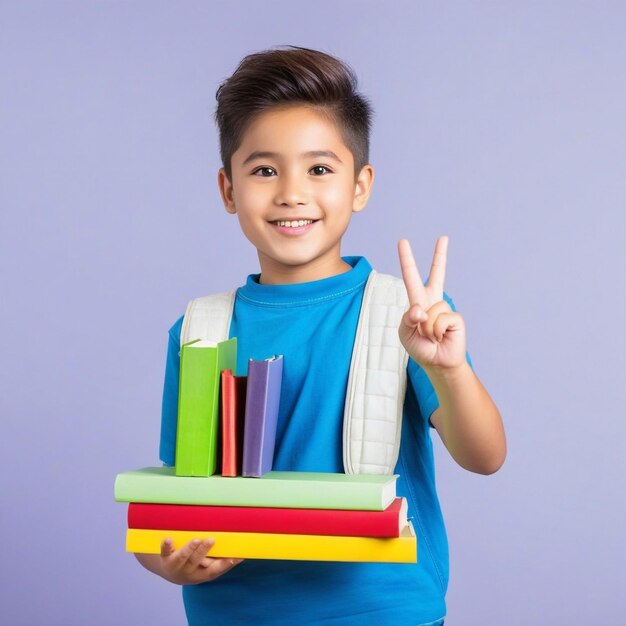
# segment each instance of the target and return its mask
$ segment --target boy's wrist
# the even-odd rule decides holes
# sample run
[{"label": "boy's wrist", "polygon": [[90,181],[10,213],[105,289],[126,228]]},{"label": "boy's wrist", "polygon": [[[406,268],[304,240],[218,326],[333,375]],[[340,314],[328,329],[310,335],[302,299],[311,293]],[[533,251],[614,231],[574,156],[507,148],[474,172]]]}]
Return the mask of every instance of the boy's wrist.
[{"label": "boy's wrist", "polygon": [[436,383],[445,384],[449,384],[458,382],[466,379],[474,375],[472,368],[466,360],[462,364],[452,367],[447,367],[427,365],[421,366],[434,386]]}]

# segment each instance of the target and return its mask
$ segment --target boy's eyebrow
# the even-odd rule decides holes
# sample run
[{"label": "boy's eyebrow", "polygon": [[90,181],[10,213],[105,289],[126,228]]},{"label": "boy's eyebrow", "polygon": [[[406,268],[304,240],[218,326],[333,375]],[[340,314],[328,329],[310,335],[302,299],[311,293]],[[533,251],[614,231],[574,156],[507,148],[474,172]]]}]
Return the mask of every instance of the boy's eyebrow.
[{"label": "boy's eyebrow", "polygon": [[[313,150],[300,154],[301,158],[320,157],[325,157],[330,158],[342,163],[338,156],[333,152],[329,150]],[[265,158],[278,158],[281,156],[277,153],[268,151],[254,151],[243,161],[242,166],[256,159]]]}]

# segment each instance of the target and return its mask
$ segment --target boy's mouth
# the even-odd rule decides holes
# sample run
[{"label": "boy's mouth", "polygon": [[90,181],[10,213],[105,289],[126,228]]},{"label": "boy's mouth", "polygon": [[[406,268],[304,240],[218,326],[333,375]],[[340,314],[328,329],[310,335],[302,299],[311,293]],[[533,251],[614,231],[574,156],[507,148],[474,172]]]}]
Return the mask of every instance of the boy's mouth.
[{"label": "boy's mouth", "polygon": [[284,227],[290,227],[292,228],[305,226],[311,223],[318,221],[313,219],[305,218],[297,218],[290,220],[278,220],[272,221],[269,223],[276,225]]},{"label": "boy's mouth", "polygon": [[269,222],[278,232],[288,235],[297,235],[305,233],[312,229],[315,223],[320,220],[305,219],[282,220],[278,220]]}]

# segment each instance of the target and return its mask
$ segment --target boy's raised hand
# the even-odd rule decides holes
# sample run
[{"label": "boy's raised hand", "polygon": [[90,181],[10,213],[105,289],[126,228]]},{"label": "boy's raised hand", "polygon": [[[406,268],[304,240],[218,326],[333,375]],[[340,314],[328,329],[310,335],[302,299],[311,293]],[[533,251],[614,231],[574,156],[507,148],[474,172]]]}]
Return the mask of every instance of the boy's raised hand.
[{"label": "boy's raised hand", "polygon": [[420,366],[444,368],[453,368],[465,364],[466,344],[465,325],[461,315],[453,311],[443,297],[447,255],[448,236],[441,236],[437,241],[427,286],[421,279],[408,239],[401,239],[398,243],[398,250],[402,274],[409,300],[409,308],[402,317],[398,331],[401,342],[409,354]]},{"label": "boy's raised hand", "polygon": [[206,555],[214,545],[214,539],[206,539],[201,541],[197,539],[192,540],[177,550],[175,550],[171,538],[166,538],[161,545],[161,564],[164,577],[171,582],[182,585],[191,585],[211,581],[225,573],[243,561],[243,559],[217,558],[211,558]]}]

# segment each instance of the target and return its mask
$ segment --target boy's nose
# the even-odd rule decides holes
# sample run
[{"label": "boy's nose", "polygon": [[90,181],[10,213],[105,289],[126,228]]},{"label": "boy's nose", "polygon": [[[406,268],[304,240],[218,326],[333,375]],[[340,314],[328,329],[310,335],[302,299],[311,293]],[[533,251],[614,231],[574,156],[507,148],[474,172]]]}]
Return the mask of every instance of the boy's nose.
[{"label": "boy's nose", "polygon": [[306,186],[302,181],[298,180],[294,177],[289,177],[282,180],[276,191],[276,201],[278,204],[292,206],[307,204],[308,193],[306,189]]}]

